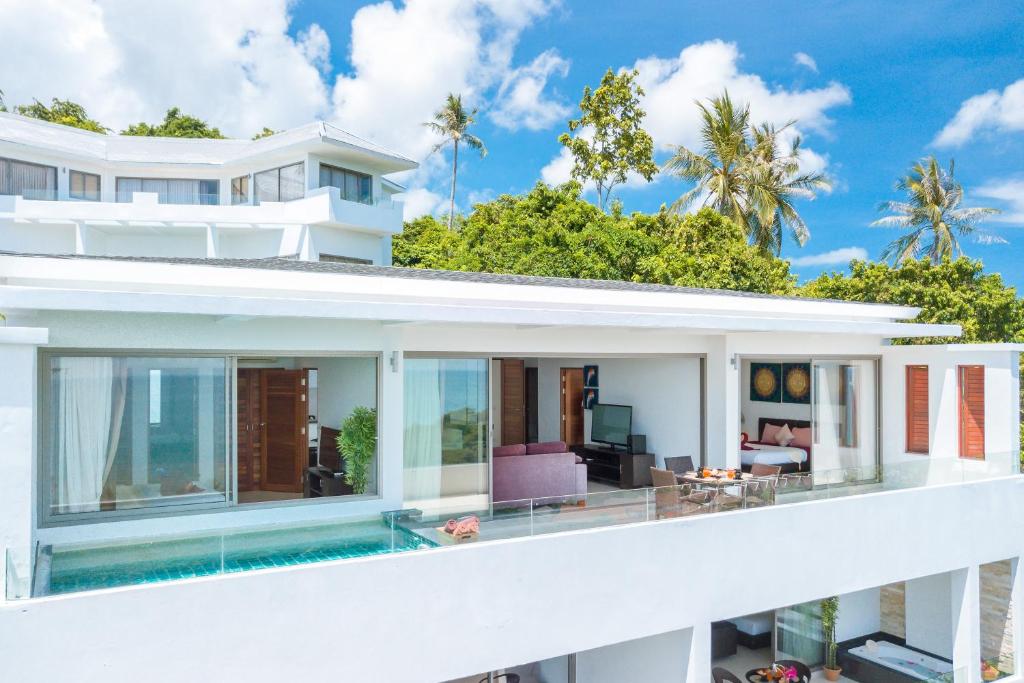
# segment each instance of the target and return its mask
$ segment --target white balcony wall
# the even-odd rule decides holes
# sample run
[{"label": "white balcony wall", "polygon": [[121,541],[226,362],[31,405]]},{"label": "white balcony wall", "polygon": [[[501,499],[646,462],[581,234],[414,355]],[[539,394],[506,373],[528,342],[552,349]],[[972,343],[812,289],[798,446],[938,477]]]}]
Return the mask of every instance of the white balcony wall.
[{"label": "white balcony wall", "polygon": [[[916,489],[692,518],[429,550],[110,591],[53,597],[0,607],[0,640],[12,654],[6,661],[10,680],[129,680],[143,670],[150,681],[190,680],[216,670],[244,680],[269,681],[322,674],[323,659],[305,657],[311,632],[343,645],[346,680],[441,681],[697,627],[701,631],[712,621],[952,571],[949,593],[954,619],[954,664],[968,671],[968,682],[979,678],[959,616],[976,608],[977,595],[963,589],[967,567],[1024,554],[1024,481],[1014,478]],[[686,680],[701,683],[710,679],[704,638],[691,666],[677,654],[673,664],[690,669]],[[258,618],[239,628],[242,615],[252,615],[253,595],[261,596],[262,613],[273,615],[274,629],[262,629]],[[755,571],[757,590],[742,590],[737,567]],[[390,644],[400,656],[381,657],[381,643]],[[61,642],[61,657],[52,657],[52,642]],[[188,657],[164,657],[167,651],[188,652]],[[751,565],[752,558],[780,558]],[[451,656],[455,634],[459,656]]]}]

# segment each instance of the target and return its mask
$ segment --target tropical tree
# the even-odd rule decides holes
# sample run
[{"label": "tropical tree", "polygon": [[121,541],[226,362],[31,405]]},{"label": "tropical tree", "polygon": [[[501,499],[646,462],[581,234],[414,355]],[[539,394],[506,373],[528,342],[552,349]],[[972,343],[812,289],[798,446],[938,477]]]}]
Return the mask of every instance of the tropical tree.
[{"label": "tropical tree", "polygon": [[977,223],[990,215],[1000,213],[999,209],[982,207],[961,208],[963,188],[954,176],[954,160],[950,160],[948,171],[942,169],[935,157],[931,156],[916,162],[906,175],[897,180],[894,189],[907,195],[906,201],[887,201],[880,204],[879,210],[893,213],[874,222],[872,226],[901,228],[906,231],[904,235],[890,243],[882,253],[882,259],[900,262],[916,259],[923,253],[935,264],[946,258],[955,258],[963,253],[957,238],[970,235],[986,243],[1006,243],[1003,239],[977,229]]},{"label": "tropical tree", "polygon": [[30,105],[18,105],[14,107],[15,113],[25,116],[63,125],[74,127],[99,133],[107,133],[109,129],[105,127],[97,121],[89,118],[83,106],[72,101],[53,98],[49,107],[36,100]]},{"label": "tropical tree", "polygon": [[461,96],[450,92],[444,105],[434,115],[434,120],[422,124],[444,138],[432,148],[435,153],[451,143],[453,147],[450,198],[450,207],[447,224],[449,229],[452,228],[455,206],[455,196],[457,177],[459,144],[464,143],[471,148],[479,151],[481,158],[486,157],[487,150],[482,140],[474,134],[468,132],[469,127],[474,123],[477,109],[470,111],[464,107]]},{"label": "tropical tree", "polygon": [[697,152],[678,145],[664,166],[665,170],[696,185],[673,203],[674,210],[685,210],[699,198],[740,225],[751,242],[766,251],[777,254],[781,251],[783,233],[788,230],[801,247],[809,237],[809,232],[794,205],[795,198],[814,199],[816,191],[830,188],[830,181],[821,173],[800,173],[801,137],[794,136],[786,149],[783,133],[796,122],[790,122],[778,129],[769,123],[751,126],[749,106],[736,106],[726,91],[719,97],[710,99],[707,105],[698,102],[702,120],[701,133],[702,150]]},{"label": "tropical tree", "polygon": [[581,117],[568,122],[569,132],[559,136],[558,141],[569,150],[574,159],[572,178],[582,183],[593,182],[597,193],[598,208],[604,211],[608,205],[613,187],[626,181],[629,173],[634,172],[649,182],[659,169],[653,160],[653,139],[641,126],[646,113],[640,106],[640,99],[645,93],[636,82],[638,71],[615,73],[609,68],[595,90],[586,85],[580,104]]},{"label": "tropical tree", "polygon": [[209,126],[206,122],[196,117],[182,113],[178,106],[168,109],[162,122],[157,124],[149,124],[142,122],[131,125],[120,133],[123,135],[140,136],[197,138],[209,138],[220,139],[224,138],[218,128]]},{"label": "tropical tree", "polygon": [[276,131],[268,127],[264,126],[261,131],[253,135],[252,138],[253,141],[272,136],[276,134],[281,131]]}]

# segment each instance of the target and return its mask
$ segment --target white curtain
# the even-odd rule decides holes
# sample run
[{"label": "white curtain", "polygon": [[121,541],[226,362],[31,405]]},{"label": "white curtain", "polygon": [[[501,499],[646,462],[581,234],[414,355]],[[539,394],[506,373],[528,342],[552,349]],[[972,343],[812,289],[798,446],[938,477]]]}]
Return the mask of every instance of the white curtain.
[{"label": "white curtain", "polygon": [[105,479],[112,461],[111,442],[112,418],[120,422],[121,416],[115,414],[113,398],[114,390],[114,363],[111,357],[62,357],[58,362],[57,394],[58,412],[56,428],[58,471],[58,491],[56,504],[60,513],[98,511]]},{"label": "white curtain", "polygon": [[404,377],[405,411],[404,449],[405,485],[404,500],[410,501],[439,499],[441,492],[442,443],[441,361],[437,359],[417,359],[406,359]]}]

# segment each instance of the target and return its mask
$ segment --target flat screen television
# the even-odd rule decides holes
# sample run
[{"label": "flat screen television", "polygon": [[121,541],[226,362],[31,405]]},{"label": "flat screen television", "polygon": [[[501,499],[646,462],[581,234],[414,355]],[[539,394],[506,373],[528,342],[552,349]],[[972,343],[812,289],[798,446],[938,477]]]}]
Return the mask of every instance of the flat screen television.
[{"label": "flat screen television", "polygon": [[632,406],[597,403],[592,407],[591,434],[591,440],[595,442],[609,445],[627,447],[632,425]]}]

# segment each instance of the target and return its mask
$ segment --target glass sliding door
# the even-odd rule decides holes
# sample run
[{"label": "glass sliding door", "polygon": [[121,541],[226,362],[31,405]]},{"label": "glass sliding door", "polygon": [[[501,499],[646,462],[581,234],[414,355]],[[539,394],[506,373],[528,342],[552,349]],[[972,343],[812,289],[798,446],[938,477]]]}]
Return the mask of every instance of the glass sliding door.
[{"label": "glass sliding door", "polygon": [[784,659],[800,661],[810,667],[820,666],[824,661],[824,646],[821,619],[821,601],[813,601],[775,610],[775,661]]},{"label": "glass sliding door", "polygon": [[407,358],[404,363],[404,505],[428,511],[458,512],[483,509],[489,504],[490,484],[488,430],[489,393],[488,360],[481,358]]},{"label": "glass sliding door", "polygon": [[226,505],[227,414],[228,406],[227,360],[221,357],[73,356],[50,356],[47,368],[49,380],[44,386],[44,406],[48,427],[44,475],[49,517],[69,518],[86,513],[105,514],[187,504]]},{"label": "glass sliding door", "polygon": [[812,454],[812,468],[822,483],[832,483],[876,480],[878,476],[878,393],[876,363],[875,359],[851,359],[847,360],[816,360],[812,362],[812,384],[811,411],[813,439]]}]

